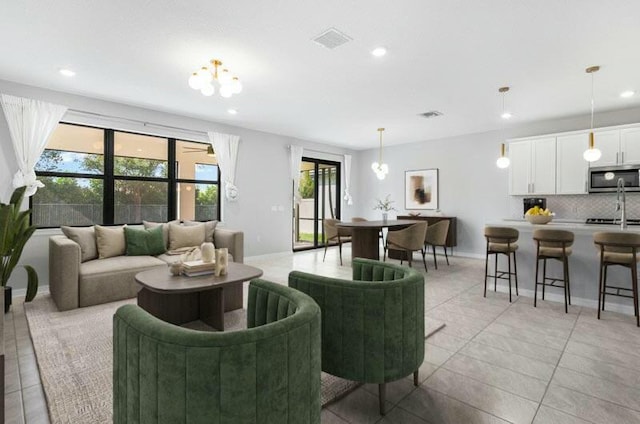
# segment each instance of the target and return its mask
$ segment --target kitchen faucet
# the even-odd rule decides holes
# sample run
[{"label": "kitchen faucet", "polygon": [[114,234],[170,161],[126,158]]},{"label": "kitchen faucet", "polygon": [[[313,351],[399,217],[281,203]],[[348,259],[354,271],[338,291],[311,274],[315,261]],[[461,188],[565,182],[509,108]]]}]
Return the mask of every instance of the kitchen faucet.
[{"label": "kitchen faucet", "polygon": [[620,222],[621,230],[625,230],[627,228],[626,213],[626,192],[624,186],[625,183],[623,178],[618,178],[617,183],[617,194],[616,207],[616,211],[621,211],[621,215]]}]

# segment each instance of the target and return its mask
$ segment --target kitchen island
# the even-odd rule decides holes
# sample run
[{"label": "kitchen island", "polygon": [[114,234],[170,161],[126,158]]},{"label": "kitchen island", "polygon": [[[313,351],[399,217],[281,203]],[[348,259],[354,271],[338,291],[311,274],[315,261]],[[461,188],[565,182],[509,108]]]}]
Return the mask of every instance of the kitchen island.
[{"label": "kitchen island", "polygon": [[[599,265],[598,251],[593,241],[593,234],[602,231],[610,232],[615,231],[621,231],[619,225],[602,225],[586,224],[582,222],[555,220],[545,225],[534,225],[523,219],[505,219],[501,221],[487,223],[487,225],[511,227],[518,229],[520,233],[518,242],[517,261],[519,288],[520,295],[533,297],[536,259],[536,245],[532,237],[533,231],[537,229],[554,229],[572,231],[575,236],[569,263],[572,305],[596,308],[598,303]],[[631,288],[631,276],[628,268],[616,266],[610,266],[608,272],[608,285],[615,285]],[[614,296],[607,296],[606,310],[620,312],[633,315],[633,300]],[[562,277],[562,272],[561,262],[553,260],[547,260],[547,277]],[[545,299],[564,303],[563,289],[547,287]],[[498,282],[501,291],[508,291],[508,283],[504,280]],[[506,268],[506,258],[500,255],[499,269]],[[630,226],[624,232],[640,232],[640,226]],[[540,267],[539,282],[542,278],[542,262]],[[491,260],[489,266],[492,275],[493,260]],[[493,283],[488,284],[488,290],[493,289]],[[541,286],[538,290],[539,300],[541,295]]]}]

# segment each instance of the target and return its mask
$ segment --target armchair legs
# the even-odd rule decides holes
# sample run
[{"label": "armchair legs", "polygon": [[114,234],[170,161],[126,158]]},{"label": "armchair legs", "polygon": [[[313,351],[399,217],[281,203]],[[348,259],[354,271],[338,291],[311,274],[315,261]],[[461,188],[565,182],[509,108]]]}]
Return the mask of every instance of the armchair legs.
[{"label": "armchair legs", "polygon": [[[381,383],[383,384],[379,384],[379,409],[380,415],[386,415],[386,383]],[[419,386],[419,369],[413,372],[413,380],[414,386]]]}]

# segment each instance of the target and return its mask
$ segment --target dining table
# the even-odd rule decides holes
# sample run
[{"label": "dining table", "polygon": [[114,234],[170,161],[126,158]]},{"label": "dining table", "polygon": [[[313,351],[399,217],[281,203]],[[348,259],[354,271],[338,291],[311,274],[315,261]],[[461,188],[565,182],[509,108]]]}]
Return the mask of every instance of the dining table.
[{"label": "dining table", "polygon": [[347,222],[340,222],[335,225],[339,228],[351,229],[352,245],[352,258],[358,257],[379,260],[379,234],[382,228],[386,228],[390,230],[395,230],[405,228],[414,224],[422,222],[417,220],[387,220],[369,221]]}]

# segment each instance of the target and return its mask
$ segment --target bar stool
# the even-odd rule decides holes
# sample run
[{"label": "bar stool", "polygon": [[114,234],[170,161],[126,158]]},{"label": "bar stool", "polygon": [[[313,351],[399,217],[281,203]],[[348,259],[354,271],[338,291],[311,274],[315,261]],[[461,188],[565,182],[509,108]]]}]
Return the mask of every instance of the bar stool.
[{"label": "bar stool", "polygon": [[[634,313],[636,317],[636,324],[640,328],[640,318],[638,302],[638,286],[637,269],[638,257],[637,252],[640,247],[640,234],[624,232],[599,232],[594,234],[594,243],[599,246],[600,265],[599,282],[599,294],[598,319],[600,319],[600,310],[604,311],[605,300],[606,294],[611,295],[629,298],[633,298],[634,306]],[[629,268],[631,272],[632,288],[629,288],[607,285],[607,268],[611,265],[618,265]],[[621,294],[619,291],[632,292],[631,296],[627,294]],[[615,289],[615,293],[607,292],[607,288]]]},{"label": "bar stool", "polygon": [[[560,230],[536,229],[532,234],[537,246],[536,255],[535,287],[534,292],[534,307],[537,307],[537,287],[542,284],[542,300],[544,300],[546,287],[564,287],[565,313],[568,313],[568,307],[571,303],[569,269],[568,258],[572,252],[571,246],[574,240],[574,235],[571,231]],[[554,259],[562,262],[563,270],[563,278],[551,278],[546,276],[547,259]],[[543,259],[543,275],[542,282],[538,282],[539,268],[539,261]],[[555,284],[562,281],[562,286]]]},{"label": "bar stool", "polygon": [[[486,251],[485,269],[484,296],[486,298],[487,282],[488,277],[494,277],[494,291],[497,291],[497,278],[509,280],[509,300],[512,301],[511,290],[511,280],[512,274],[515,278],[516,295],[518,296],[518,286],[516,257],[515,253],[518,248],[517,242],[519,235],[518,230],[510,227],[497,227],[485,226],[484,234],[487,242]],[[508,271],[498,271],[498,255],[503,254],[507,256],[508,262]],[[494,275],[488,275],[488,263],[490,254],[495,254],[495,262]],[[514,272],[511,271],[511,256],[513,256]]]}]

